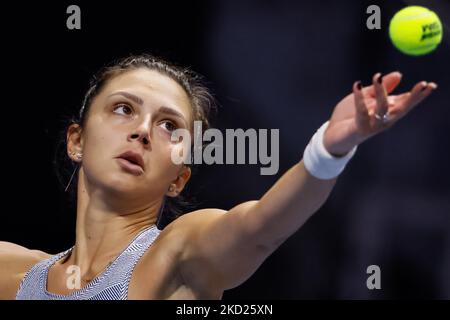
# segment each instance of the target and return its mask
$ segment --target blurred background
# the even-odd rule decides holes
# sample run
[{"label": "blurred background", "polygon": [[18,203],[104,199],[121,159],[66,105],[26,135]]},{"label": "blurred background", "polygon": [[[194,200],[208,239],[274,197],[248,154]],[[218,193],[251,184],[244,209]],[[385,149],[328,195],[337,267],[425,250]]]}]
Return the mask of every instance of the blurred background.
[{"label": "blurred background", "polygon": [[[324,206],[295,234],[267,259],[257,272],[243,285],[225,292],[224,299],[450,299],[450,47],[450,1],[240,1],[218,0],[214,1],[131,1],[116,3],[103,1],[45,2],[23,5],[17,3],[3,13],[3,89],[2,150],[3,214],[0,225],[0,239],[55,254],[74,245],[75,215],[54,172],[53,159],[63,116],[71,111],[77,112],[91,76],[97,69],[114,59],[133,53],[154,53],[183,66],[188,66],[205,76],[220,105],[218,115],[213,123],[216,128],[263,128],[280,130],[280,169],[276,176],[260,176],[260,165],[225,165],[203,166],[191,180],[186,192],[196,199],[196,208],[214,207],[228,209],[244,201],[260,198],[286,170],[301,160],[304,148],[315,130],[329,118],[336,103],[349,93],[354,80],[369,84],[373,73],[400,70],[405,77],[396,92],[406,91],[420,80],[435,81],[440,87],[426,101],[393,128],[361,145]],[[424,5],[438,14],[444,25],[444,40],[435,52],[421,57],[404,56],[393,47],[388,36],[389,21],[396,11],[410,4]],[[68,30],[66,9],[71,3],[81,7],[81,30]],[[367,7],[374,4],[381,8],[381,30],[370,30],[366,28]],[[381,269],[381,290],[367,290],[368,265],[378,265]]]}]

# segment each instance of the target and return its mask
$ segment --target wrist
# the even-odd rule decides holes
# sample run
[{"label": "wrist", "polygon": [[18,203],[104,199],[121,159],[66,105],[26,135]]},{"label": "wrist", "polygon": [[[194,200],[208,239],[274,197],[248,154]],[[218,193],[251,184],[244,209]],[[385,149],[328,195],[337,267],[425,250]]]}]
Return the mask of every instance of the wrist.
[{"label": "wrist", "polygon": [[324,133],[328,127],[329,121],[326,121],[316,132],[313,136],[305,149],[303,156],[304,164],[307,171],[313,176],[319,179],[331,179],[337,177],[344,169],[347,164],[356,152],[357,146],[355,146],[347,153],[340,157],[336,157],[327,150],[324,145]]},{"label": "wrist", "polygon": [[323,143],[324,147],[329,154],[337,158],[343,157],[352,151],[356,147],[364,140],[357,134],[349,134],[344,140],[337,142],[333,142],[329,135],[327,133],[329,127],[328,125],[325,131],[324,130]]},{"label": "wrist", "polygon": [[323,142],[325,150],[334,157],[339,158],[344,156],[351,152],[358,144],[359,143],[353,142],[357,140],[352,141],[348,141],[342,142],[339,144],[331,145],[333,144],[328,143],[325,137]]}]

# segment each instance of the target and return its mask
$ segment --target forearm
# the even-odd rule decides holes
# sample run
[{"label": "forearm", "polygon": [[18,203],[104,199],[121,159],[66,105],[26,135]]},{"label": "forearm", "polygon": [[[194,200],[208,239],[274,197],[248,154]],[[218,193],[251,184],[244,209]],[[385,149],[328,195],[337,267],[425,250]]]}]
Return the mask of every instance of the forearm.
[{"label": "forearm", "polygon": [[303,225],[307,220],[313,214],[324,204],[328,197],[336,182],[336,179],[322,180],[314,177],[308,173],[302,160],[287,171],[263,196],[255,205],[249,209],[246,215],[247,224],[255,228],[251,231],[255,237],[254,239],[262,245],[276,248]]}]

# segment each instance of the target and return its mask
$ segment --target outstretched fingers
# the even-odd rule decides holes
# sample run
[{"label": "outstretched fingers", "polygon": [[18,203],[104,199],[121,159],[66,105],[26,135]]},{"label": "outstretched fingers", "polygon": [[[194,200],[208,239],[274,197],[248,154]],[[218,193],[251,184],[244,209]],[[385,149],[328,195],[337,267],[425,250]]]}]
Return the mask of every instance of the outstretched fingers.
[{"label": "outstretched fingers", "polygon": [[[401,81],[402,77],[401,73],[397,71],[395,71],[387,74],[383,76],[383,85],[385,89],[388,94],[394,91],[394,89],[398,86]],[[375,86],[371,85],[364,89],[364,93],[374,98],[375,98],[376,94]],[[374,77],[375,78],[376,77],[381,73],[377,73]]]},{"label": "outstretched fingers", "polygon": [[421,81],[414,86],[411,91],[406,93],[399,96],[401,98],[399,103],[392,107],[390,113],[394,116],[396,120],[404,116],[412,110],[416,106],[433,92],[437,88],[437,84],[432,82]]},{"label": "outstretched fingers", "polygon": [[358,81],[353,84],[354,104],[355,102],[356,112],[359,118],[366,119],[369,117],[368,113],[368,109],[366,105],[364,100],[364,96],[362,92],[362,86],[361,81]]},{"label": "outstretched fingers", "polygon": [[375,97],[377,102],[375,110],[377,115],[383,115],[387,113],[388,109],[388,105],[389,105],[386,91],[383,85],[383,77],[381,73],[377,73],[372,79],[373,85],[375,89]]}]

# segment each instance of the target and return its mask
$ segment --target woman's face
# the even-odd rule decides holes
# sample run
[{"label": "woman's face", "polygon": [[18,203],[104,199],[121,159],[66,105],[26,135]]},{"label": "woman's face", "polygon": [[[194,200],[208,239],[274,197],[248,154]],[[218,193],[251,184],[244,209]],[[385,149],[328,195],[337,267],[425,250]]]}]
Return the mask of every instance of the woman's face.
[{"label": "woman's face", "polygon": [[[178,128],[190,129],[192,120],[190,101],[184,89],[172,79],[156,71],[141,68],[128,71],[111,79],[93,101],[88,114],[87,121],[79,137],[78,147],[83,154],[82,169],[89,186],[110,193],[115,197],[122,197],[142,203],[149,200],[159,198],[165,194],[172,196],[167,191],[170,184],[175,183],[177,191],[181,191],[190,177],[190,169],[182,165],[175,165],[171,159],[171,155],[174,148],[180,149],[182,142],[171,142],[172,131]],[[136,159],[131,159],[131,163],[120,156],[126,152],[130,152],[142,157],[142,165],[133,165]],[[75,147],[77,143],[70,144],[76,140],[76,136],[69,140],[69,149]]]}]

